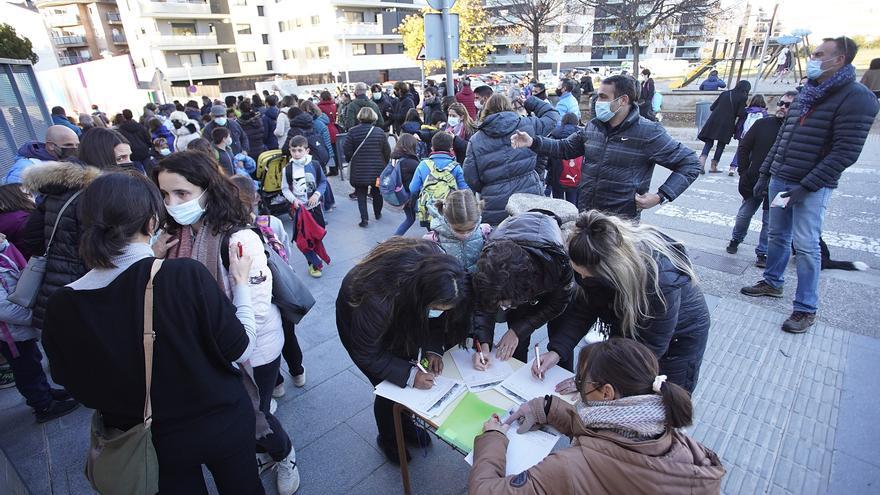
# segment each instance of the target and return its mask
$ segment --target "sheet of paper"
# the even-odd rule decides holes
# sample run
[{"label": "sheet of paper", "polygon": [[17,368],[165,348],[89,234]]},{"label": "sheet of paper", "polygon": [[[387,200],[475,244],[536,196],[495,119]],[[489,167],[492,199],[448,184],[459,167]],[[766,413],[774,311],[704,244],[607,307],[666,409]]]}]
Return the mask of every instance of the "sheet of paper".
[{"label": "sheet of paper", "polygon": [[500,361],[496,359],[491,359],[490,366],[486,371],[481,371],[474,369],[472,360],[475,352],[471,349],[456,348],[450,351],[454,362],[460,373],[462,378],[462,382],[472,391],[477,392],[490,388],[502,381],[514,372],[508,361]]},{"label": "sheet of paper", "polygon": [[375,387],[375,394],[404,405],[410,409],[426,417],[431,418],[438,416],[456,398],[467,388],[460,382],[441,376],[436,376],[433,388],[426,390],[411,387],[402,388],[386,380]]},{"label": "sheet of paper", "polygon": [[[540,429],[520,434],[516,432],[516,425],[511,425],[506,434],[509,440],[506,456],[506,476],[518,474],[536,465],[549,455],[561,435],[552,428],[545,426]],[[473,466],[473,451],[464,458],[467,463]]]},{"label": "sheet of paper", "polygon": [[555,392],[555,386],[560,382],[575,375],[559,366],[555,366],[546,372],[543,381],[536,378],[531,373],[532,364],[530,362],[521,367],[497,386],[498,391],[518,403],[522,403],[537,397],[542,397],[549,394],[558,396],[569,403],[573,403],[575,399],[570,396],[563,396]]}]

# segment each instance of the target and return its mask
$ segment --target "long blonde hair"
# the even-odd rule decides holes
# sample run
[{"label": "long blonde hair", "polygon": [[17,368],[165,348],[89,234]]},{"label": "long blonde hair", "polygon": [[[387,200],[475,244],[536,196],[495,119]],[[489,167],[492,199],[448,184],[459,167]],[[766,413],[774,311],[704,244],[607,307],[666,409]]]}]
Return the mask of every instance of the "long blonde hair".
[{"label": "long blonde hair", "polygon": [[463,126],[463,130],[464,138],[469,138],[475,131],[475,121],[471,118],[469,113],[463,104],[457,102],[450,105],[447,111],[447,116],[449,110],[455,111],[461,118],[461,122]]},{"label": "long blonde hair", "polygon": [[658,257],[662,256],[668,258],[678,270],[689,276],[694,284],[698,277],[685,253],[674,245],[675,241],[665,236],[654,227],[632,223],[613,216],[592,210],[580,213],[568,242],[569,257],[573,263],[587,268],[594,274],[609,282],[616,292],[613,305],[615,314],[620,321],[624,337],[634,337],[640,328],[644,328],[653,316],[649,297],[652,292],[659,297],[664,307],[666,303],[660,289]]}]

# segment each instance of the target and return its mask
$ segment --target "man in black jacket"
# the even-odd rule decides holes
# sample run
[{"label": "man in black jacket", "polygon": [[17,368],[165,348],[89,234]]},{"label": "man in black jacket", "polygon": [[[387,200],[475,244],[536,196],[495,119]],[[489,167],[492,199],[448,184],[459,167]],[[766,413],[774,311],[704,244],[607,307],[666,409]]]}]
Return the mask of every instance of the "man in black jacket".
[{"label": "man in black jacket", "polygon": [[761,166],[774,143],[791,105],[797,95],[797,91],[789,91],[778,100],[775,115],[758,120],[743,136],[737,149],[737,159],[739,164],[739,191],[743,199],[737,215],[730,242],[726,249],[729,254],[736,254],[738,245],[744,241],[751,221],[758,208],[762,206],[762,225],[756,250],[756,267],[766,267],[769,214],[769,204],[765,195],[753,195],[753,189],[759,178]]},{"label": "man in black jacket", "polygon": [[[596,209],[622,216],[638,219],[641,211],[674,199],[684,192],[699,175],[700,165],[694,152],[671,137],[660,124],[640,117],[634,80],[626,76],[613,76],[605,79],[599,87],[595,115],[585,128],[563,140],[535,136],[519,131],[511,135],[512,148],[530,147],[536,154],[569,159],[583,156],[582,176],[578,191],[578,210]],[[649,189],[655,163],[667,168],[673,172],[654,194]]]},{"label": "man in black jacket", "polygon": [[782,330],[792,333],[804,333],[814,323],[818,305],[818,284],[821,264],[819,242],[825,211],[830,197],[843,171],[857,160],[880,106],[876,97],[863,85],[857,82],[852,62],[858,49],[857,45],[848,37],[827,38],[813,52],[807,66],[808,82],[800,92],[782,126],[779,136],[761,167],[761,175],[754,189],[754,195],[768,194],[771,201],[767,265],[762,280],[753,286],[743,287],[741,291],[744,295],[779,297],[783,295],[784,272],[790,258],[792,243],[796,252],[798,282],[791,316],[783,323]]}]

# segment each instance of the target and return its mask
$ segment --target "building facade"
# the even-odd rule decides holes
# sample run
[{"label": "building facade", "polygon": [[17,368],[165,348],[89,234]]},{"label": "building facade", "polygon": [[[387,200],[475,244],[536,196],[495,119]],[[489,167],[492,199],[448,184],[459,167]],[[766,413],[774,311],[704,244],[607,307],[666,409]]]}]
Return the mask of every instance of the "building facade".
[{"label": "building facade", "polygon": [[63,66],[86,62],[105,56],[114,56],[128,53],[128,44],[116,0],[38,0],[34,4],[42,15],[56,53],[59,64]]}]

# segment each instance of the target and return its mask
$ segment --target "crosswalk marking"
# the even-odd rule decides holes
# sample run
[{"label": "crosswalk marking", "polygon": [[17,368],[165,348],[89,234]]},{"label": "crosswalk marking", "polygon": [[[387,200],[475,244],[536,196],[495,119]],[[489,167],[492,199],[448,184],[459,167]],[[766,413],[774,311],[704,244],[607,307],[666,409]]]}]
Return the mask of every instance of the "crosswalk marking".
[{"label": "crosswalk marking", "polygon": [[[653,210],[654,214],[675,218],[681,218],[702,223],[730,228],[734,226],[736,217],[713,211],[695,209],[667,204]],[[823,231],[822,238],[830,246],[861,251],[880,256],[880,239],[865,236],[829,231]],[[760,218],[758,217],[750,222],[749,231],[760,232],[761,227]]]}]

